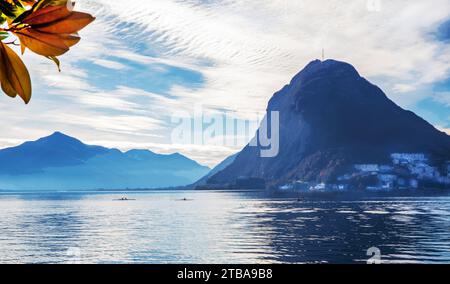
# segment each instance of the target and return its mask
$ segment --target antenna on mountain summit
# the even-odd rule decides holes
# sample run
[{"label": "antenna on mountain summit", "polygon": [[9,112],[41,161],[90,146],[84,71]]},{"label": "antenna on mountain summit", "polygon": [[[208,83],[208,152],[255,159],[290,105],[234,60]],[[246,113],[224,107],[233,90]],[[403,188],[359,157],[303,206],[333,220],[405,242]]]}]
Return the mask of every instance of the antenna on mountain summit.
[{"label": "antenna on mountain summit", "polygon": [[325,52],[323,47],[322,49],[322,61],[326,60],[325,59]]}]

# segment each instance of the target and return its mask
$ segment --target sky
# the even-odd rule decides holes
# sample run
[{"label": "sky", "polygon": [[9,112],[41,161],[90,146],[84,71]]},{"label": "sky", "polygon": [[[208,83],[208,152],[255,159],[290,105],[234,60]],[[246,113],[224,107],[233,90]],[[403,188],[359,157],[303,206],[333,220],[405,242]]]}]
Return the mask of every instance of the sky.
[{"label": "sky", "polygon": [[322,48],[326,57],[351,63],[365,77],[385,91],[388,97],[404,108],[415,112],[430,122],[437,128],[450,134],[450,0],[319,0],[184,0],[78,0],[76,10],[89,12],[97,17],[96,21],[80,33],[83,40],[62,58],[62,72],[58,73],[55,65],[46,59],[27,52],[23,58],[29,67],[33,83],[33,98],[28,106],[18,99],[0,96],[0,104],[3,120],[0,126],[0,148],[12,146],[60,131],[89,143],[126,150],[134,148],[148,149],[158,153],[179,152],[211,167],[246,145],[246,136],[230,143],[223,143],[223,136],[232,136],[230,131],[214,138],[185,144],[173,139],[174,130],[180,124],[176,117],[195,117],[221,115],[243,121],[256,122],[264,113],[269,99],[309,62],[322,56]]}]

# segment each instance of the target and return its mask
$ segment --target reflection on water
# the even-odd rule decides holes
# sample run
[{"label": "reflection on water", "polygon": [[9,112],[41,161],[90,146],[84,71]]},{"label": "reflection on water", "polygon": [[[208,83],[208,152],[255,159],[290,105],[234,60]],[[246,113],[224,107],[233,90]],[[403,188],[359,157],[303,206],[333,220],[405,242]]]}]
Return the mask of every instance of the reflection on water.
[{"label": "reflection on water", "polygon": [[137,200],[118,201],[124,193],[68,193],[12,194],[0,193],[0,262],[5,263],[63,263],[67,262],[98,263],[281,263],[327,262],[336,263],[364,262],[368,259],[367,250],[372,247],[380,248],[383,262],[405,262],[450,263],[450,197],[368,198],[357,200],[329,200],[307,199],[299,201],[295,198],[270,196],[260,192],[245,193],[235,192],[173,192],[128,193],[127,197]]}]

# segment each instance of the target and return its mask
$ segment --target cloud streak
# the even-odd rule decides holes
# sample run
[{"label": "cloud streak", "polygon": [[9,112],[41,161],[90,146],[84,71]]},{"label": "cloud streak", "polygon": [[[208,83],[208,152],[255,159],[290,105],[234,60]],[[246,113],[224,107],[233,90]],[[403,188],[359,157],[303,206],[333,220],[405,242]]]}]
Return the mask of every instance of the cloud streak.
[{"label": "cloud streak", "polygon": [[[382,1],[381,12],[369,12],[365,1],[296,1],[265,0],[261,1],[218,1],[214,2],[162,0],[151,1],[139,0],[131,2],[97,0],[121,21],[140,23],[142,39],[163,46],[162,55],[210,61],[212,66],[198,67],[206,78],[206,87],[192,95],[214,105],[219,101],[224,107],[246,109],[252,108],[263,109],[268,98],[308,62],[319,56],[322,46],[329,57],[345,60],[356,65],[363,75],[374,78],[383,77],[378,83],[385,86],[388,91],[395,93],[407,93],[446,78],[450,68],[449,46],[431,38],[442,22],[450,16],[450,2],[445,0],[425,1]],[[186,93],[180,93],[180,97],[187,98]],[[407,100],[397,102],[406,104]]]}]

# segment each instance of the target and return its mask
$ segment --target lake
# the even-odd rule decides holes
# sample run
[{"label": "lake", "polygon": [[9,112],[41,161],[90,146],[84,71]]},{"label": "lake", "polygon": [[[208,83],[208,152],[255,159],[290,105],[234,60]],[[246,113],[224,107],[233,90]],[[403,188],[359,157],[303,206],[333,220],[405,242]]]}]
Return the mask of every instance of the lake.
[{"label": "lake", "polygon": [[[306,198],[299,201],[297,197],[263,192],[211,191],[150,191],[146,192],[121,192],[23,193],[0,193],[0,262],[6,263],[222,263],[365,263],[373,255],[384,263],[450,263],[450,197],[410,197],[318,198]],[[135,200],[120,201],[123,196]]]}]

